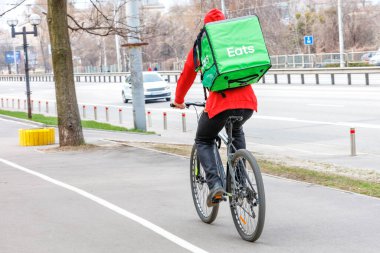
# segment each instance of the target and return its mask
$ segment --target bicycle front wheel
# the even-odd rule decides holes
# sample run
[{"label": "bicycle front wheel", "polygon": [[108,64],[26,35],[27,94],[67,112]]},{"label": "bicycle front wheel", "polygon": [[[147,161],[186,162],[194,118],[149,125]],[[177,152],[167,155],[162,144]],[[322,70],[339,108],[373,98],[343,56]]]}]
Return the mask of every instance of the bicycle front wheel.
[{"label": "bicycle front wheel", "polygon": [[264,187],[260,169],[256,160],[251,153],[244,149],[239,149],[234,155],[232,159],[232,168],[235,173],[235,179],[231,179],[231,174],[230,172],[227,178],[227,183],[231,191],[231,195],[229,198],[232,217],[236,228],[241,237],[245,240],[252,242],[256,241],[260,236],[264,227],[265,217],[265,198]]},{"label": "bicycle front wheel", "polygon": [[215,206],[211,207],[207,207],[207,197],[209,193],[209,189],[206,181],[206,177],[205,172],[199,161],[197,153],[196,144],[194,144],[192,149],[190,163],[190,178],[191,190],[194,204],[198,215],[203,222],[210,224],[216,219],[218,212],[219,204]]}]

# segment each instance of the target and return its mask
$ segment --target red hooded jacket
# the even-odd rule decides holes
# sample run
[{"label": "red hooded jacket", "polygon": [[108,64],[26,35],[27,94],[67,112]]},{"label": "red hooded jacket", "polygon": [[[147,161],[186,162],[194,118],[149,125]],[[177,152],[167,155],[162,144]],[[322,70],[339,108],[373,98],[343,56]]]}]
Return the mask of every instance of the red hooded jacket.
[{"label": "red hooded jacket", "polygon": [[[217,92],[209,92],[208,98],[206,102],[206,106],[205,110],[208,114],[209,118],[211,118],[223,111],[230,109],[251,109],[257,111],[257,100],[252,88],[250,85],[239,88],[231,89],[224,91],[225,97],[223,97],[221,93]],[[175,101],[178,105],[184,103],[184,99],[188,91],[193,83],[195,79],[197,74],[195,70],[193,59],[193,49],[191,49],[187,57],[183,70],[177,83]],[[225,19],[223,13],[217,9],[211,9],[206,15],[204,19],[204,24],[211,22]]]}]

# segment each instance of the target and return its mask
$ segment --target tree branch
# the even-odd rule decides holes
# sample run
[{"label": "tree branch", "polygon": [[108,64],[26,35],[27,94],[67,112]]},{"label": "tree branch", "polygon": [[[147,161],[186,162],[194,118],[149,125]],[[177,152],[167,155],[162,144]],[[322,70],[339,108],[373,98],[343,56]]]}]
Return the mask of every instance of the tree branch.
[{"label": "tree branch", "polygon": [[[82,19],[87,21],[81,21],[76,17],[72,15],[67,15],[72,24],[68,23],[68,28],[72,31],[78,32],[83,31],[93,35],[102,36],[115,35],[119,35],[125,39],[129,37],[133,38],[137,38],[136,28],[129,26],[124,22],[120,22],[119,20],[124,20],[125,17],[121,18],[118,20],[115,18],[116,14],[107,15],[102,8],[102,6],[97,4],[98,3],[100,4],[98,0],[89,0],[93,8],[92,12]],[[120,11],[122,6],[126,5],[126,2],[121,3],[123,4],[117,6],[114,11],[116,13]]]},{"label": "tree branch", "polygon": [[20,2],[16,4],[15,3],[13,7],[0,14],[0,17],[4,16],[5,14],[13,10],[25,2],[27,0],[24,0]]}]

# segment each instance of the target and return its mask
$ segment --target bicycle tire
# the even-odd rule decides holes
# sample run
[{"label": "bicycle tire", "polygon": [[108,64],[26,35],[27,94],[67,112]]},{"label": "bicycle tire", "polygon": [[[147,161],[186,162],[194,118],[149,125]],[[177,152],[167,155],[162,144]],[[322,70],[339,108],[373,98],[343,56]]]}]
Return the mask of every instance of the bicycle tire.
[{"label": "bicycle tire", "polygon": [[[264,227],[265,219],[265,197],[264,186],[260,169],[256,160],[250,152],[244,149],[240,149],[232,156],[232,165],[235,172],[239,163],[244,167],[246,173],[242,173],[244,178],[245,179],[239,181],[245,182],[235,186],[229,172],[227,176],[227,184],[232,195],[229,198],[231,214],[236,228],[241,238],[247,241],[254,242],[260,237]],[[253,192],[251,186],[246,179],[248,175],[254,189]],[[250,225],[255,226],[255,228],[251,228]],[[249,208],[251,212],[246,212]]]},{"label": "bicycle tire", "polygon": [[190,182],[192,195],[195,208],[200,219],[204,222],[210,224],[216,219],[218,212],[219,208],[219,204],[212,207],[207,207],[207,197],[209,193],[209,189],[206,180],[205,173],[199,161],[197,154],[196,144],[194,144],[191,152],[190,163]]}]

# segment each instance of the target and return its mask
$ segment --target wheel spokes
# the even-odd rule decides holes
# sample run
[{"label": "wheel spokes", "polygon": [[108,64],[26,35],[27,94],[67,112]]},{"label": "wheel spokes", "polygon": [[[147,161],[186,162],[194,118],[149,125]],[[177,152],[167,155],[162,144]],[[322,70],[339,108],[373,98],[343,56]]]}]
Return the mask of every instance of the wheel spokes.
[{"label": "wheel spokes", "polygon": [[207,204],[207,198],[209,191],[206,181],[205,177],[205,173],[203,169],[199,165],[198,167],[196,159],[193,163],[195,167],[196,165],[197,167],[194,168],[193,182],[195,191],[195,195],[197,200],[198,209],[202,212],[205,217],[208,217],[212,211],[212,208],[208,207]]},{"label": "wheel spokes", "polygon": [[234,165],[236,176],[234,195],[235,195],[234,205],[235,213],[238,222],[241,229],[245,234],[250,235],[254,233],[257,225],[257,215],[259,211],[258,207],[259,203],[257,196],[257,185],[255,177],[252,168],[250,168],[249,164],[241,158],[242,159],[237,160]]}]

